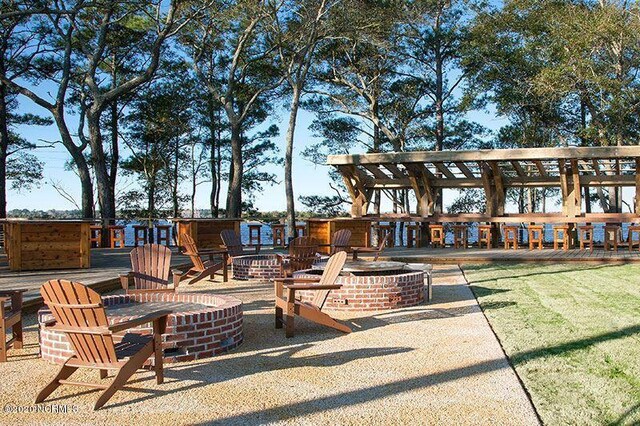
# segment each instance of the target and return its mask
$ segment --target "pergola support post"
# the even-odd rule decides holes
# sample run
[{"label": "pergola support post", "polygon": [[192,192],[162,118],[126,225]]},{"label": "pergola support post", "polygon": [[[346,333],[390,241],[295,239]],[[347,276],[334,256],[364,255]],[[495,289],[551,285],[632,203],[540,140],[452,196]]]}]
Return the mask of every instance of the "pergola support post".
[{"label": "pergola support post", "polygon": [[636,171],[635,178],[635,211],[633,211],[637,214],[640,214],[640,162],[640,158],[636,158],[635,161],[635,173]]},{"label": "pergola support post", "polygon": [[352,201],[351,212],[352,217],[361,217],[367,214],[367,212],[373,190],[366,187],[366,181],[368,178],[359,171],[354,165],[350,166],[342,166],[339,168],[343,177],[344,182]]}]

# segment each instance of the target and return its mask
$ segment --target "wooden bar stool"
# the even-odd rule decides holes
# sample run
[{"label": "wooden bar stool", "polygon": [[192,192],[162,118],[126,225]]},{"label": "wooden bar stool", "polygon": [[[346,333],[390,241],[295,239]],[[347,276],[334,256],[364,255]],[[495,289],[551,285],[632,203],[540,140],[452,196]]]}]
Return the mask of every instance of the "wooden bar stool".
[{"label": "wooden bar stool", "polygon": [[285,225],[277,223],[269,225],[271,226],[273,241],[273,247],[285,247]]},{"label": "wooden bar stool", "polygon": [[101,247],[102,243],[101,241],[102,239],[102,227],[99,225],[91,225],[90,228],[90,243],[91,247],[97,247],[95,248]]},{"label": "wooden bar stool", "polygon": [[532,251],[537,243],[538,250],[543,250],[544,238],[544,225],[538,225],[532,224],[534,225],[529,225],[528,230],[529,249]]},{"label": "wooden bar stool", "polygon": [[594,226],[590,225],[584,225],[582,226],[578,226],[579,245],[581,250],[583,250],[588,243],[590,251],[593,250],[593,246],[594,242],[593,238]]},{"label": "wooden bar stool", "polygon": [[307,235],[306,234],[306,225],[304,224],[297,225],[295,226],[296,232],[296,234],[298,237]]},{"label": "wooden bar stool", "polygon": [[504,233],[504,249],[509,249],[511,245],[515,251],[518,249],[518,226],[509,225],[503,227]]},{"label": "wooden bar stool", "polygon": [[454,249],[462,248],[466,250],[468,242],[468,225],[457,224],[452,226],[454,239]]},{"label": "wooden bar stool", "polygon": [[248,225],[249,233],[249,241],[248,245],[251,246],[261,246],[261,229],[262,225],[258,224],[250,224]]},{"label": "wooden bar stool", "polygon": [[[6,290],[0,292],[0,362],[7,362],[7,352],[9,348],[19,349],[23,348],[22,308],[22,293],[27,290]],[[11,327],[12,338],[7,341],[7,330]],[[10,302],[10,310],[8,305]]]},{"label": "wooden bar stool", "polygon": [[[634,224],[629,226],[628,231],[628,237],[629,251],[633,251],[633,248],[637,242],[638,245],[638,249],[640,250],[640,225],[639,225]],[[634,234],[638,234],[638,240],[634,239]]]},{"label": "wooden bar stool", "polygon": [[557,225],[553,227],[553,238],[554,250],[559,250],[559,244],[562,244],[562,249],[566,251],[569,249],[570,243],[570,238],[569,225]]},{"label": "wooden bar stool", "polygon": [[485,224],[479,224],[478,227],[478,247],[482,249],[482,243],[485,243],[487,249],[492,249],[492,226]]},{"label": "wooden bar stool", "polygon": [[445,237],[444,226],[441,224],[433,224],[429,226],[430,235],[430,239],[432,247],[436,247],[437,244],[444,249],[445,245]]},{"label": "wooden bar stool", "polygon": [[414,246],[417,248],[421,246],[420,239],[421,241],[421,232],[419,224],[409,224],[406,226],[407,234],[407,248],[413,248]]},{"label": "wooden bar stool", "polygon": [[618,245],[620,241],[621,228],[620,225],[614,224],[606,224],[604,227],[604,250],[607,251],[613,246],[615,252],[618,250]]},{"label": "wooden bar stool", "polygon": [[137,247],[139,242],[143,243],[141,245],[147,244],[148,242],[149,233],[149,229],[148,225],[133,225],[134,235],[134,247]]},{"label": "wooden bar stool", "polygon": [[387,242],[387,247],[395,247],[395,226],[390,224],[385,225],[381,224],[378,227],[378,241],[381,241],[389,235]]},{"label": "wooden bar stool", "polygon": [[155,225],[156,235],[156,239],[155,243],[159,245],[163,243],[167,246],[171,246],[170,237],[170,233],[171,225]]},{"label": "wooden bar stool", "polygon": [[120,225],[110,225],[108,227],[110,235],[110,247],[113,249],[118,245],[120,249],[125,247],[125,227]]}]

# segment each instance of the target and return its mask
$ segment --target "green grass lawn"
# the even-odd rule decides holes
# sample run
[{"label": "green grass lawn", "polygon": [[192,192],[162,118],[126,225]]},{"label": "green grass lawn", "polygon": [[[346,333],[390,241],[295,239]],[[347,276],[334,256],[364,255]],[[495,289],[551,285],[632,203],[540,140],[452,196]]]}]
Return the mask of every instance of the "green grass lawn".
[{"label": "green grass lawn", "polygon": [[531,396],[533,401],[545,424],[620,424],[625,425],[640,424],[640,266],[623,265],[619,266],[570,264],[541,266],[533,264],[511,265],[464,266],[463,269],[487,317]]}]

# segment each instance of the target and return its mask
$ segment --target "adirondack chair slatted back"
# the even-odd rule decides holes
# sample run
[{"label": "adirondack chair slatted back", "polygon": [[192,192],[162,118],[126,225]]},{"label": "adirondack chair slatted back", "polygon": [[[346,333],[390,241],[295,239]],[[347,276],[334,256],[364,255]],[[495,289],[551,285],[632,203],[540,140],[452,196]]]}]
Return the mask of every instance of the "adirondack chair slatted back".
[{"label": "adirondack chair slatted back", "polygon": [[331,254],[334,254],[338,252],[345,251],[349,248],[349,241],[351,237],[351,231],[347,229],[342,229],[337,231],[333,235],[333,243],[331,249]]},{"label": "adirondack chair slatted back", "polygon": [[182,241],[184,250],[184,254],[189,256],[195,268],[199,270],[204,270],[205,266],[201,258],[198,254],[198,250],[194,240],[191,236],[187,234],[182,234]]},{"label": "adirondack chair slatted back", "polygon": [[290,267],[292,272],[308,269],[312,266],[314,261],[315,261],[318,250],[318,243],[313,237],[306,237],[297,237],[291,241],[289,249],[289,255]]},{"label": "adirondack chair slatted back", "polygon": [[167,247],[163,245],[153,244],[147,244],[134,248],[130,253],[132,268],[134,275],[134,288],[140,290],[166,289],[168,285],[168,281],[171,261],[171,250]]},{"label": "adirondack chair slatted back", "polygon": [[226,229],[221,232],[221,238],[228,252],[229,256],[233,257],[236,256],[240,256],[244,254],[243,247],[240,238],[234,230]]},{"label": "adirondack chair slatted back", "polygon": [[74,330],[65,332],[77,357],[82,361],[93,364],[97,363],[106,364],[114,363],[118,361],[111,332],[109,331],[107,317],[99,294],[83,284],[64,280],[50,280],[41,287],[41,294],[45,302],[51,311],[57,323],[66,328]]},{"label": "adirondack chair slatted back", "polygon": [[[347,258],[347,252],[341,251],[331,256],[327,262],[320,280],[318,284],[323,285],[330,285],[334,284],[342,269],[343,268]],[[319,290],[314,293],[316,293],[312,303],[321,310],[325,303],[331,290]]]}]

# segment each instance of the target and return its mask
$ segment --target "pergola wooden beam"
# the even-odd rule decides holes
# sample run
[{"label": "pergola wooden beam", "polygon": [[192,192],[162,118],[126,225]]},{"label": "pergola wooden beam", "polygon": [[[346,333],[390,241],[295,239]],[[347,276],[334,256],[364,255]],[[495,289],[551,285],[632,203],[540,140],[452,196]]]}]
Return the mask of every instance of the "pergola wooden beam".
[{"label": "pergola wooden beam", "polygon": [[[635,175],[612,176],[598,175],[600,176],[588,175],[582,175],[579,177],[580,185],[585,186],[618,186],[635,187],[636,183]],[[531,177],[503,177],[503,182],[505,187],[559,187],[559,177],[545,177],[533,176]],[[432,187],[445,188],[480,188],[483,186],[481,178],[468,179],[466,178],[458,178],[454,180],[443,178],[436,178],[430,178]],[[408,178],[398,179],[389,178],[381,179],[371,179],[370,187],[378,189],[395,189],[410,188],[411,184]]]},{"label": "pergola wooden beam", "polygon": [[328,156],[327,164],[332,165],[361,164],[404,163],[449,162],[464,161],[468,162],[483,161],[521,161],[570,159],[574,158],[585,159],[595,159],[640,158],[640,146],[617,146],[613,147],[569,147],[547,148],[528,148],[461,151],[425,151],[360,154],[332,155]]},{"label": "pergola wooden beam", "polygon": [[462,172],[465,177],[471,179],[475,179],[475,176],[471,171],[465,164],[464,162],[455,162],[456,167]]},{"label": "pergola wooden beam", "polygon": [[521,177],[524,176],[526,176],[526,174],[522,168],[521,163],[520,165],[519,161],[510,161],[511,164],[516,172],[517,175]]},{"label": "pergola wooden beam", "polygon": [[457,178],[455,176],[443,163],[439,162],[435,162],[433,163],[437,170],[439,171],[445,176],[449,179],[453,179]]}]

